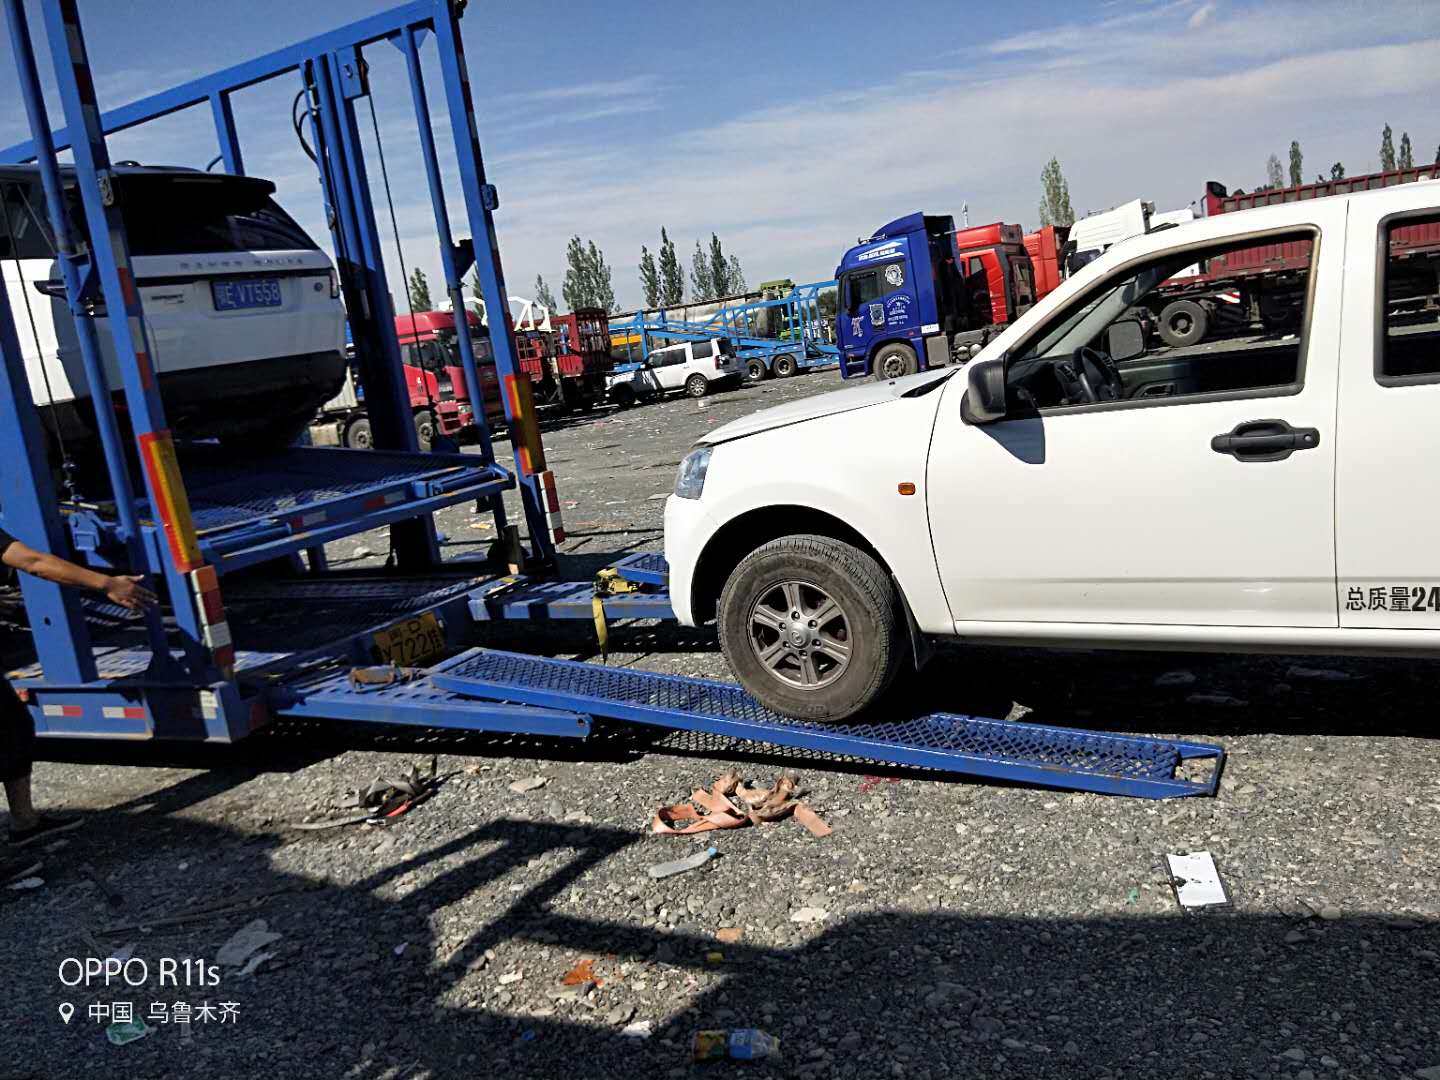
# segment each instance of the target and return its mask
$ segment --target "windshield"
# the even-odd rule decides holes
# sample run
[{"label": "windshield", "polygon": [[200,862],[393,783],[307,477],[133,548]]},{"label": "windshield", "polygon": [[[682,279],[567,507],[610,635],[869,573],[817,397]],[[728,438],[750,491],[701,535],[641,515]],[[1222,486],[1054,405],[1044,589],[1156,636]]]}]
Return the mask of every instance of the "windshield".
[{"label": "windshield", "polygon": [[318,249],[314,241],[270,198],[268,182],[232,177],[127,175],[120,203],[132,256]]}]

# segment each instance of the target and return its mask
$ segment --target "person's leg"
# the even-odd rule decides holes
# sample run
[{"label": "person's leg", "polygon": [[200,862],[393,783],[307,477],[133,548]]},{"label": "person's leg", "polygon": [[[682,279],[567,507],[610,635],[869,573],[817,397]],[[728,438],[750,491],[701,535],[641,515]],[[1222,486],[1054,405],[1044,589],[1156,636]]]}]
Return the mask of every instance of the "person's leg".
[{"label": "person's leg", "polygon": [[23,846],[78,827],[80,818],[38,814],[33,805],[31,780],[35,734],[33,717],[8,682],[0,677],[0,782],[5,790],[11,816],[9,840],[12,845]]},{"label": "person's leg", "polygon": [[34,721],[8,681],[0,679],[0,780],[4,786],[12,820],[11,829],[26,829],[38,822],[31,795],[31,775],[33,763]]}]

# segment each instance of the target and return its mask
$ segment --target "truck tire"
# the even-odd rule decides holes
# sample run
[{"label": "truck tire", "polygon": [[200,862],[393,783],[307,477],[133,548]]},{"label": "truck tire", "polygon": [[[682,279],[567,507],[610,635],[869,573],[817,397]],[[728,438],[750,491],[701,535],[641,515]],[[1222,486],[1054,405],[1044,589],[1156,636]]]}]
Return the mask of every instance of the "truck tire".
[{"label": "truck tire", "polygon": [[365,417],[360,417],[351,422],[345,429],[343,440],[346,447],[353,449],[370,449],[373,445],[373,440],[370,421]]},{"label": "truck tire", "polygon": [[875,379],[884,382],[916,373],[919,369],[915,350],[903,343],[890,343],[881,347],[875,354],[873,368]]},{"label": "truck tire", "polygon": [[1161,338],[1168,346],[1179,347],[1197,344],[1204,339],[1209,327],[1209,314],[1200,304],[1189,300],[1175,300],[1166,305],[1160,313],[1158,331]]},{"label": "truck tire", "polygon": [[709,383],[705,376],[697,373],[687,379],[685,385],[685,393],[692,398],[702,398],[708,393]]},{"label": "truck tire", "polygon": [[765,706],[788,717],[812,721],[841,721],[874,704],[891,685],[907,654],[906,622],[898,595],[886,571],[871,556],[853,546],[828,537],[806,534],[777,538],[745,557],[731,574],[722,591],[717,618],[721,648],[742,685]]},{"label": "truck tire", "polygon": [[417,442],[421,451],[427,451],[431,449],[435,433],[435,417],[428,409],[421,409],[414,412],[414,420]]},{"label": "truck tire", "polygon": [[788,378],[796,375],[799,369],[796,359],[789,354],[781,354],[775,358],[773,365],[774,374],[778,378]]},{"label": "truck tire", "polygon": [[747,362],[746,369],[747,381],[753,384],[761,382],[769,377],[770,371],[761,359],[752,359]]}]

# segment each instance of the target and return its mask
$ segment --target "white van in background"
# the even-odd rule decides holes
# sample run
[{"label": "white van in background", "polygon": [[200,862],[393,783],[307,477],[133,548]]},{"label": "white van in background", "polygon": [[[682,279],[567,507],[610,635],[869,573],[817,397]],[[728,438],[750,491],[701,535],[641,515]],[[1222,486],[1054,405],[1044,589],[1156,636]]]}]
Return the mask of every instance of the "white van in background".
[{"label": "white van in background", "polygon": [[[336,274],[328,255],[273,201],[274,184],[267,180],[174,168],[133,166],[116,168],[116,196],[121,206],[160,391],[170,427],[181,438],[219,438],[238,445],[281,446],[293,441],[344,380],[344,315]],[[93,409],[55,255],[44,194],[36,165],[0,166],[0,260],[5,290],[35,402],[68,439],[93,439]],[[97,336],[111,392],[119,397],[123,387],[103,306],[96,306]],[[71,167],[62,170],[73,236],[78,243],[88,236]]]}]

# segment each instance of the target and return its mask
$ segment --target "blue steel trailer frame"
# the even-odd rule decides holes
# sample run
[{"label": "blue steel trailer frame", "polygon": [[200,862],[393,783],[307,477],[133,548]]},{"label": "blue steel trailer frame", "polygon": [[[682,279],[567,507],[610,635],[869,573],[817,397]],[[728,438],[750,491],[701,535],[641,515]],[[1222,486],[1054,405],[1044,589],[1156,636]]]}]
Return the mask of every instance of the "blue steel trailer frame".
[{"label": "blue steel trailer frame", "polygon": [[[409,565],[432,569],[437,561],[431,510],[475,498],[499,510],[499,495],[516,480],[489,455],[418,454],[404,408],[393,319],[354,109],[369,92],[363,45],[394,42],[406,55],[450,294],[473,259],[493,310],[504,310],[504,285],[491,217],[498,200],[482,169],[458,23],[463,0],[420,0],[104,116],[98,110],[75,0],[41,0],[68,127],[52,137],[22,0],[2,0],[35,141],[0,158],[35,158],[45,187],[69,306],[78,329],[114,504],[58,500],[8,301],[0,303],[0,502],[6,527],[38,548],[113,566],[116,560],[164,577],[180,641],[173,647],[157,617],[145,618],[146,648],[125,642],[95,647],[82,598],[27,577],[23,589],[40,663],[13,675],[43,734],[56,737],[240,739],[276,716],[313,717],[585,738],[594,715],[854,757],[1048,785],[1159,798],[1214,793],[1224,755],[1220,747],[942,714],[885,724],[818,725],[778,718],[731,684],[464,647],[466,631],[485,619],[591,618],[597,603],[609,618],[668,618],[665,558],[652,552],[621,560],[614,576],[643,590],[613,594],[587,582],[533,582],[523,576],[356,578],[330,571],[292,580],[238,581],[226,590],[242,631],[250,610],[324,624],[326,640],[307,648],[304,634],[274,642],[263,618],[247,648],[237,648],[218,583],[226,572],[322,547],[326,540],[389,523]],[[175,446],[158,392],[104,135],[200,102],[209,102],[226,168],[244,168],[230,103],[232,92],[291,70],[302,73],[347,302],[366,349],[367,389],[386,419],[387,452],[299,448],[237,463],[212,448]],[[494,343],[536,561],[548,562],[555,495],[509,338]],[[474,246],[450,236],[416,49],[428,31],[437,37]],[[132,493],[115,406],[84,307],[98,286],[108,309],[131,427],[144,471],[144,499]],[[91,242],[83,250],[68,233],[57,150],[69,144]],[[409,651],[450,657],[425,670],[394,666],[388,685],[356,677],[379,656],[405,665]],[[1176,769],[1196,758],[1214,762],[1209,780],[1181,780]],[[461,347],[474,401],[480,401],[473,352]],[[811,331],[810,317],[786,298],[802,337]],[[719,322],[746,341],[739,312]]]}]

